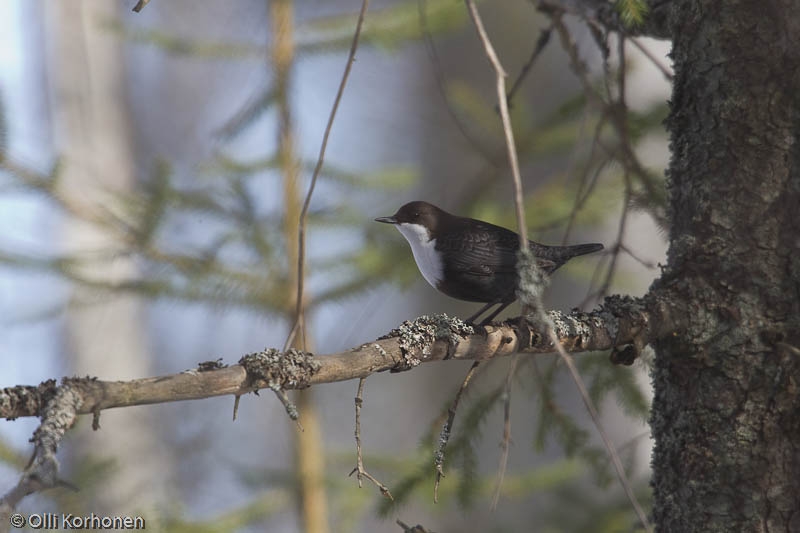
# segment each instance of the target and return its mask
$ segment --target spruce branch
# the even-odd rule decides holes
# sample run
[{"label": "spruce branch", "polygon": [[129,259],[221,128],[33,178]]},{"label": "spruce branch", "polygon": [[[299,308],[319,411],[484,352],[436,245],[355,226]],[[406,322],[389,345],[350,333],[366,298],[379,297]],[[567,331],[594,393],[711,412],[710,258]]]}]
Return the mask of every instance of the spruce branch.
[{"label": "spruce branch", "polygon": [[69,485],[59,479],[55,454],[59,443],[78,415],[91,414],[97,422],[101,412],[107,409],[206,398],[225,395],[239,396],[265,388],[277,391],[295,390],[322,384],[366,377],[377,372],[408,370],[421,363],[450,360],[484,361],[517,353],[530,354],[552,353],[558,347],[573,353],[633,347],[634,357],[638,348],[685,327],[686,315],[671,306],[669,294],[639,299],[615,296],[606,298],[603,305],[591,313],[550,311],[546,314],[552,326],[549,331],[532,329],[522,318],[489,325],[474,333],[459,320],[440,315],[405,322],[387,336],[342,352],[321,356],[293,349],[283,352],[273,349],[246,355],[235,365],[207,364],[176,374],[125,381],[105,381],[95,378],[64,378],[59,386],[53,379],[36,386],[21,385],[0,390],[0,417],[10,419],[31,416],[42,417],[42,423],[34,434],[34,453],[19,482],[0,499],[0,513],[8,513],[27,495],[50,487]]}]

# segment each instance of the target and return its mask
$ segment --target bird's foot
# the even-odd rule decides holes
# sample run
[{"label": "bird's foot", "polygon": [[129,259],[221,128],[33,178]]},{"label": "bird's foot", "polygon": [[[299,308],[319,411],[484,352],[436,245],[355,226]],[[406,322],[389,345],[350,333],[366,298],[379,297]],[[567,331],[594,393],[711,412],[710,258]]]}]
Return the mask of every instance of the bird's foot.
[{"label": "bird's foot", "polygon": [[481,334],[485,341],[488,337],[489,332],[485,326],[489,324],[485,320],[478,323],[476,323],[472,320],[468,319],[463,322],[470,327],[475,331],[476,334]]}]

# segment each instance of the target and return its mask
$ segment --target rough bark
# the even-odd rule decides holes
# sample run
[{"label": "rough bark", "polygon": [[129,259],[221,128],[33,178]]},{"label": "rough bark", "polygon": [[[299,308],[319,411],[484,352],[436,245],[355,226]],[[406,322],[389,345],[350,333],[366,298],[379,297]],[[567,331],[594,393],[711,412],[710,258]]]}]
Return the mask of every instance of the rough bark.
[{"label": "rough bark", "polygon": [[800,63],[800,3],[788,1],[732,1],[686,0],[675,2],[672,21],[675,77],[669,122],[672,156],[667,182],[671,201],[671,230],[668,268],[653,289],[669,288],[691,321],[687,330],[657,342],[652,429],[656,444],[653,458],[654,518],[659,531],[800,531],[800,245]]}]

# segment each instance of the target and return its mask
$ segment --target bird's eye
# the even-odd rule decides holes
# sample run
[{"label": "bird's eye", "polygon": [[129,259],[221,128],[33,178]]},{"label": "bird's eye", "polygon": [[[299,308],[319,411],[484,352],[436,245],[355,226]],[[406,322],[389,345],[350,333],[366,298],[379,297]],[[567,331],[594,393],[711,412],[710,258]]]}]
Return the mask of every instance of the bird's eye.
[{"label": "bird's eye", "polygon": [[418,218],[420,215],[420,213],[418,212],[413,212],[412,216],[415,218]]}]

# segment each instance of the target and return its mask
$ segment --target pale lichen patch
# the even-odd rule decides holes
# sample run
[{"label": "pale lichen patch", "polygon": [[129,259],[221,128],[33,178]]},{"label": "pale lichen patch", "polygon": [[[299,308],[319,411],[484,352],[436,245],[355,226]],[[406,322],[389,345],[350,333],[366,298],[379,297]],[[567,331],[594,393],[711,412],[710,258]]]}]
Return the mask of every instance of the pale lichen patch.
[{"label": "pale lichen patch", "polygon": [[263,380],[269,388],[274,390],[299,389],[308,387],[310,379],[320,368],[320,364],[313,359],[313,354],[294,349],[289,350],[283,353],[278,350],[270,348],[260,352],[248,354],[241,358],[238,363],[246,369],[249,378],[254,381]]},{"label": "pale lichen patch", "polygon": [[407,370],[416,366],[431,355],[434,343],[438,340],[447,342],[449,346],[454,347],[467,336],[475,333],[473,328],[457,317],[450,317],[445,314],[423,315],[412,321],[404,321],[401,325],[382,338],[399,338],[399,344],[405,360],[392,371],[400,371]]}]

